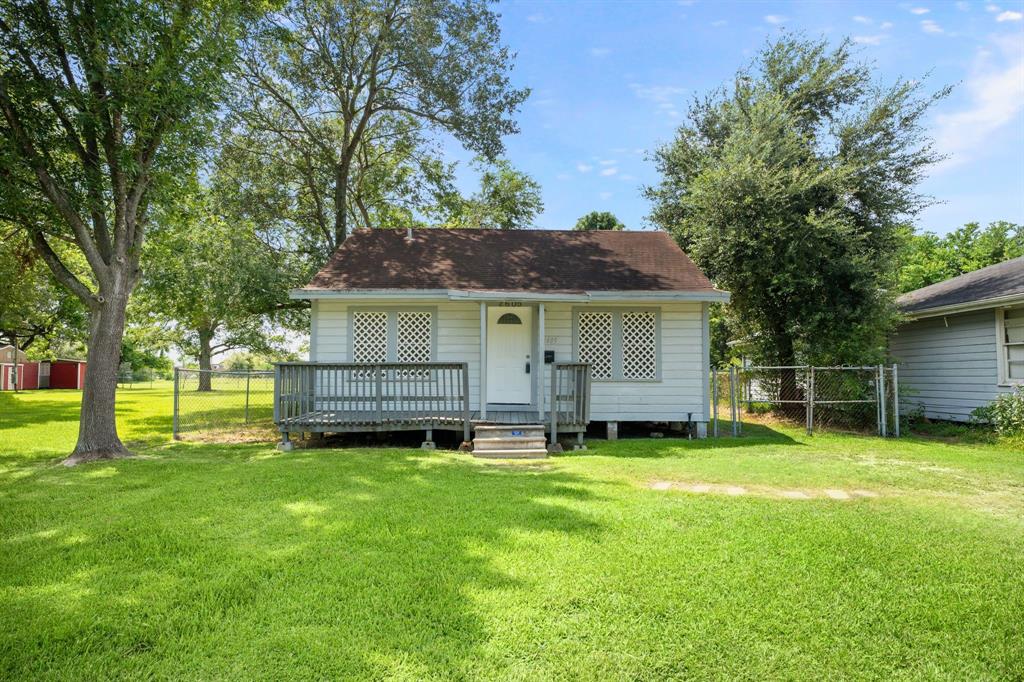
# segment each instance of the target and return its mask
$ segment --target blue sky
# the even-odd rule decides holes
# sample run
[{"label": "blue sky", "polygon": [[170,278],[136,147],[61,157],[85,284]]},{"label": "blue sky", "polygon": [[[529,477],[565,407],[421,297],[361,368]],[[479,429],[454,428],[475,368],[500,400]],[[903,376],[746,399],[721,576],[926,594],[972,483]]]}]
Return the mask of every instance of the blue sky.
[{"label": "blue sky", "polygon": [[713,2],[706,0],[672,2],[550,2],[511,0],[499,3],[504,42],[517,53],[514,83],[534,90],[518,117],[522,133],[506,139],[508,159],[540,182],[546,207],[536,226],[551,229],[570,229],[579,216],[591,210],[611,210],[632,229],[650,228],[644,219],[649,210],[640,186],[658,181],[654,166],[645,153],[671,138],[691,98],[729,81],[769,37],[786,28],[837,41],[848,35],[858,43],[859,57],[874,64],[880,81],[926,77],[933,90],[947,84],[957,85],[953,95],[938,105],[929,120],[931,134],[950,159],[932,171],[922,190],[944,201],[923,213],[916,222],[923,229],[944,233],[968,221],[1005,219],[1024,223],[1024,2]]}]

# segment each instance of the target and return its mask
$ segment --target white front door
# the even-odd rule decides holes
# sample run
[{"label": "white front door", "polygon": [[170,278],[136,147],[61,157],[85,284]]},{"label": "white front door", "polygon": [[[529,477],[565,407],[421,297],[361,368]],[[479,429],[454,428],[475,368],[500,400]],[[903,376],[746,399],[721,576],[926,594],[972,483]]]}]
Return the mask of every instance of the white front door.
[{"label": "white front door", "polygon": [[532,309],[525,307],[489,306],[487,310],[487,402],[498,404],[531,404],[531,369]]}]

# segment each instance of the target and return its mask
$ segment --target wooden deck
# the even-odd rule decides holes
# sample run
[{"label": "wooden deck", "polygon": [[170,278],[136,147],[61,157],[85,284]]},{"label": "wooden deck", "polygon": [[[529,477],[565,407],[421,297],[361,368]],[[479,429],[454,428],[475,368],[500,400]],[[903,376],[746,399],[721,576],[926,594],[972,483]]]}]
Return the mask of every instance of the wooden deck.
[{"label": "wooden deck", "polygon": [[[375,411],[329,410],[317,410],[281,419],[278,430],[285,431],[327,432],[437,429],[458,431],[464,427],[462,417],[455,415],[424,415],[419,412],[388,412],[382,420]],[[542,420],[536,411],[488,410],[486,418],[482,418],[479,410],[471,412],[471,427],[482,425],[543,425],[547,431],[550,427],[550,414],[546,411]],[[568,424],[560,422],[559,429],[569,432],[585,431],[587,424]]]}]

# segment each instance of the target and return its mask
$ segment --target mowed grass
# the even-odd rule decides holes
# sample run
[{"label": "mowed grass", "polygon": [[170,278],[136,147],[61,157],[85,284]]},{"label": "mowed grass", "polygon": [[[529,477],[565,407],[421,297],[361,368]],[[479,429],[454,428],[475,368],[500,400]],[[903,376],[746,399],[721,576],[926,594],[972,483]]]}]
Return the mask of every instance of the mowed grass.
[{"label": "mowed grass", "polygon": [[[162,385],[125,391],[119,396],[122,436],[141,454],[138,458],[64,468],[57,462],[75,443],[78,393],[53,391],[0,396],[0,678],[403,679],[925,678],[1020,679],[1024,674],[1024,454],[1005,446],[831,435],[806,436],[782,427],[762,428],[741,439],[593,441],[589,451],[530,463],[481,462],[455,452],[360,448],[304,449],[281,455],[270,445],[217,445],[169,442],[171,391]],[[851,493],[850,499],[832,499],[826,491]]]}]

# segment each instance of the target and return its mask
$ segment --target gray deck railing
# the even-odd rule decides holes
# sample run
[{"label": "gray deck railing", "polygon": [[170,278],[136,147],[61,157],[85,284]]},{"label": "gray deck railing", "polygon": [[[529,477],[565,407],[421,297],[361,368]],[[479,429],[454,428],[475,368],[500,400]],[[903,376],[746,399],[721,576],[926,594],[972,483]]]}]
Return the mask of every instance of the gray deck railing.
[{"label": "gray deck railing", "polygon": [[590,408],[591,378],[590,365],[586,363],[568,363],[563,362],[551,364],[550,427],[550,435],[551,443],[557,443],[558,426],[572,427],[574,431],[584,427],[590,422]]},{"label": "gray deck railing", "polygon": [[275,369],[274,420],[282,433],[294,432],[379,431],[407,429],[461,428],[467,441],[470,433],[469,375],[466,363],[294,363],[277,363]]}]

